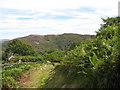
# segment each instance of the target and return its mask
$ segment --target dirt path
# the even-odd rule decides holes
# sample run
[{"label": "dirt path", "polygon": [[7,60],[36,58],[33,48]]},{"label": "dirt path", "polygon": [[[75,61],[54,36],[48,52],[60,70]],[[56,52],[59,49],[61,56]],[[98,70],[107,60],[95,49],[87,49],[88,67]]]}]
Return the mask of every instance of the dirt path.
[{"label": "dirt path", "polygon": [[39,87],[40,88],[42,84],[43,86],[46,79],[47,79],[50,73],[50,70],[51,72],[54,68],[54,66],[52,65],[44,65],[46,64],[42,65],[36,68],[32,69],[28,71],[23,74],[18,85],[19,86],[22,88],[26,88],[24,87],[31,88],[35,88]]}]

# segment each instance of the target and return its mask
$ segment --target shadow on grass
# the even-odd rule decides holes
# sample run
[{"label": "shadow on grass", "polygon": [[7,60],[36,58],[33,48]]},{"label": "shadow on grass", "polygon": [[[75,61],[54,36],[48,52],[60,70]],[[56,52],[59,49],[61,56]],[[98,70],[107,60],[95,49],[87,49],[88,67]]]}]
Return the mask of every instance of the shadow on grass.
[{"label": "shadow on grass", "polygon": [[58,67],[57,65],[53,71],[52,70],[50,74],[51,74],[47,80],[46,79],[45,84],[41,87],[46,88],[78,88],[79,86],[79,77],[78,79],[79,75],[78,73],[77,73],[79,69],[78,67],[73,67],[62,65],[58,65]]}]

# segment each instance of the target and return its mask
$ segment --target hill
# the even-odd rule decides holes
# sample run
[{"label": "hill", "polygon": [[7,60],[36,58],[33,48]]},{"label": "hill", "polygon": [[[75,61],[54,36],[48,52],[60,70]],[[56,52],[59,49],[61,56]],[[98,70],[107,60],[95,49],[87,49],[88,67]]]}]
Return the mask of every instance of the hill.
[{"label": "hill", "polygon": [[[25,41],[29,43],[33,46],[33,49],[34,47],[36,51],[42,51],[57,50],[64,50],[66,46],[68,46],[71,42],[76,41],[82,41],[88,39],[93,38],[96,36],[94,35],[83,35],[79,34],[67,33],[63,33],[65,34],[53,35],[31,35],[19,38],[18,39]],[[9,41],[3,43],[3,47],[4,49],[7,45],[7,44]]]},{"label": "hill", "polygon": [[[94,35],[83,35],[79,34],[67,33],[63,33],[65,34],[55,35],[30,35],[25,37],[17,38],[19,39],[27,42],[31,44],[33,48],[36,48],[34,49],[38,51],[42,51],[57,50],[64,50],[71,42],[76,41],[80,41],[80,40],[82,41],[88,39],[93,38],[96,36]],[[5,42],[3,43],[3,47],[6,47],[8,42],[10,41]]]}]

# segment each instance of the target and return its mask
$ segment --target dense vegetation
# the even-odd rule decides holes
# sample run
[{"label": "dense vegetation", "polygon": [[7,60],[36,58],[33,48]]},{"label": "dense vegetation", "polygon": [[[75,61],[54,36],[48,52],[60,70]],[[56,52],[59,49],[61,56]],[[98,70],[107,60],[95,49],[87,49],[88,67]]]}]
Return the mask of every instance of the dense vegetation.
[{"label": "dense vegetation", "polygon": [[[61,83],[61,86],[66,83],[66,84],[76,80],[76,78],[78,83],[80,84],[75,87],[84,88],[116,88],[120,87],[120,82],[119,84],[120,76],[120,52],[119,54],[120,48],[120,38],[119,23],[120,18],[116,17],[113,18],[111,18],[103,19],[103,23],[100,28],[96,33],[96,37],[88,40],[81,41],[81,37],[79,40],[74,38],[74,39],[69,35],[61,35],[62,37],[58,39],[59,36],[41,36],[39,40],[39,38],[31,38],[34,37],[38,37],[36,36],[30,36],[26,38],[22,38],[22,39],[32,43],[27,43],[26,43],[20,39],[16,39],[10,42],[9,43],[6,48],[4,54],[3,61],[9,54],[14,53],[12,54],[16,57],[12,58],[10,62],[16,62],[21,58],[23,63],[24,62],[35,62],[40,61],[47,62],[45,61],[58,62],[62,64],[56,69],[60,70],[61,71],[52,75],[54,76],[51,80],[47,82],[46,80],[46,85],[43,85],[43,87],[49,87],[51,81],[54,85],[54,80],[56,77],[54,75],[58,75],[59,72],[64,73],[64,79],[64,83]],[[69,81],[65,81],[68,77],[73,81],[68,82]],[[40,40],[46,40],[47,44],[43,43],[44,42],[40,42]],[[42,48],[46,50],[44,50],[40,49],[38,48]],[[40,46],[41,44],[40,43],[44,44],[42,45],[44,46]],[[34,47],[36,49],[36,53],[34,49]],[[38,44],[35,45],[34,42]],[[57,43],[53,45],[54,44],[52,42]],[[48,48],[44,48],[46,47],[46,44]],[[70,39],[65,39],[68,38]],[[52,48],[51,50],[50,47]],[[51,47],[56,47],[54,48]],[[55,83],[58,84],[60,83]],[[68,87],[70,86],[65,86]]]},{"label": "dense vegetation", "polygon": [[91,40],[87,40],[80,43],[80,45],[76,45],[75,47],[74,43],[72,49],[69,49],[71,50],[67,52],[67,54],[64,59],[63,62],[69,64],[73,66],[79,67],[79,71],[78,72],[84,75],[85,78],[87,78],[86,81],[88,83],[84,84],[81,84],[83,85],[79,87],[84,87],[97,88],[95,87],[102,88],[118,88],[120,85],[119,81],[120,79],[120,69],[119,71],[120,63],[120,52],[119,54],[120,48],[120,36],[118,24],[118,18],[106,18],[108,19],[103,19],[104,23],[97,33],[96,38]]},{"label": "dense vegetation", "polygon": [[8,66],[4,68],[3,69],[2,73],[4,73],[2,75],[3,79],[2,77],[2,82],[3,86],[1,87],[6,88],[17,88],[18,86],[18,82],[22,74],[26,71],[34,67],[36,67],[40,64],[19,64],[12,66]]},{"label": "dense vegetation", "polygon": [[34,55],[35,53],[35,52],[30,44],[27,44],[27,43],[17,39],[12,40],[11,42],[9,42],[8,46],[5,51],[7,53],[12,53],[13,55],[15,54],[24,55],[22,56],[29,55]]}]

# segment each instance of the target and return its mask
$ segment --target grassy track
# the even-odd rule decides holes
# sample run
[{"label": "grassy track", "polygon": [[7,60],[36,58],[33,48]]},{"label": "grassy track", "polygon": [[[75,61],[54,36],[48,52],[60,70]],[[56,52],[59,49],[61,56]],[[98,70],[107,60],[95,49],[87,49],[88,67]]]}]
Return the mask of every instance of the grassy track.
[{"label": "grassy track", "polygon": [[43,84],[44,86],[45,81],[49,76],[50,72],[54,69],[54,66],[52,65],[46,64],[44,64],[40,66],[33,69],[31,69],[23,74],[18,85],[22,88],[40,88]]}]

